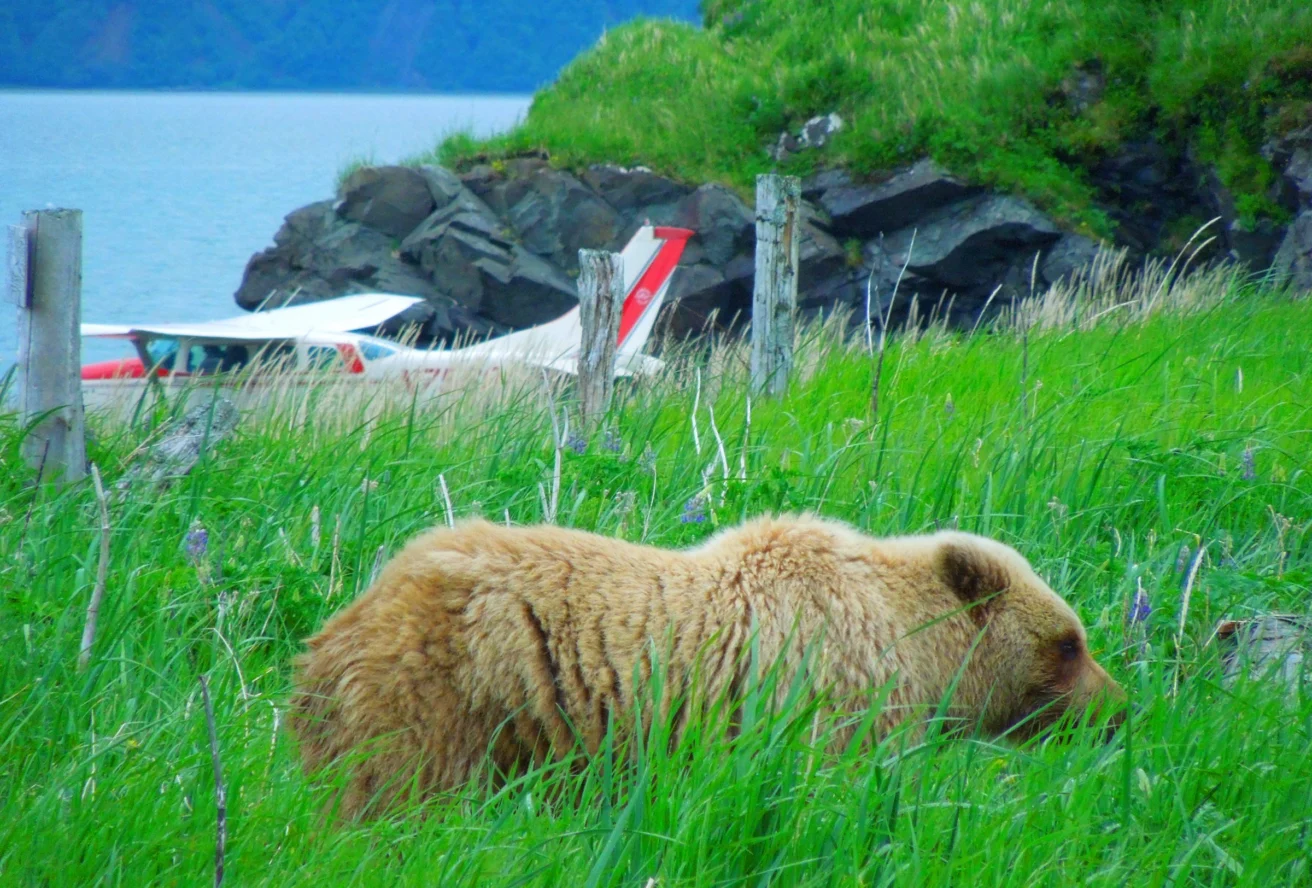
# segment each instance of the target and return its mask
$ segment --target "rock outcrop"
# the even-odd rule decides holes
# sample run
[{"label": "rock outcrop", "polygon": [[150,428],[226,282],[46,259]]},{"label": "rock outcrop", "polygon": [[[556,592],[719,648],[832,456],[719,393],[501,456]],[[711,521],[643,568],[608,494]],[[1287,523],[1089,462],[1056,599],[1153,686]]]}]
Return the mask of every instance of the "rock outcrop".
[{"label": "rock outcrop", "polygon": [[1284,171],[1276,186],[1281,201],[1294,215],[1294,219],[1284,232],[1274,255],[1273,271],[1299,290],[1312,290],[1312,125],[1290,133],[1266,146],[1265,153],[1277,168]]},{"label": "rock outcrop", "polygon": [[[270,248],[251,258],[235,299],[246,309],[299,303],[370,290],[419,295],[426,301],[398,321],[421,325],[421,341],[446,341],[458,334],[486,334],[521,328],[554,318],[576,304],[577,253],[582,248],[619,250],[645,221],[695,230],[673,282],[665,324],[677,336],[744,321],[750,312],[755,240],[753,209],[735,192],[718,184],[692,187],[639,167],[595,166],[576,174],[552,167],[544,157],[527,156],[456,172],[435,166],[362,168],[344,179],[336,200],[314,203],[290,213]],[[1061,229],[1031,203],[974,186],[926,159],[879,181],[861,180],[842,170],[824,170],[804,181],[798,303],[805,313],[851,310],[856,325],[864,322],[868,292],[872,318],[890,309],[895,324],[911,310],[964,326],[1051,286],[1093,261],[1104,245]],[[1275,271],[1298,287],[1312,289],[1312,131],[1294,133],[1267,147],[1274,164],[1284,172],[1275,195],[1294,220],[1287,226],[1245,230],[1233,204],[1203,170],[1153,145],[1130,145],[1089,172],[1118,227],[1118,245],[1137,257],[1172,248],[1172,223],[1199,214],[1200,203],[1223,218],[1217,246],[1208,260],[1232,259]]]}]

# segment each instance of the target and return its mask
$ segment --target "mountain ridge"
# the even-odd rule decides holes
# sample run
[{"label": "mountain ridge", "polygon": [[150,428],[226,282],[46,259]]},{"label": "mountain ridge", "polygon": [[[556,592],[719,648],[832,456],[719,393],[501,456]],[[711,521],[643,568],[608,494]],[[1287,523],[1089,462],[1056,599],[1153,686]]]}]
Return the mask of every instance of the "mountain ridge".
[{"label": "mountain ridge", "polygon": [[530,5],[516,0],[389,0],[381,4],[352,0],[311,0],[307,2],[238,0],[185,0],[174,5],[157,0],[65,0],[53,13],[34,4],[0,8],[0,87],[63,88],[529,92],[555,78],[556,72],[607,29],[637,17],[662,16],[697,22],[697,0],[544,0]]}]

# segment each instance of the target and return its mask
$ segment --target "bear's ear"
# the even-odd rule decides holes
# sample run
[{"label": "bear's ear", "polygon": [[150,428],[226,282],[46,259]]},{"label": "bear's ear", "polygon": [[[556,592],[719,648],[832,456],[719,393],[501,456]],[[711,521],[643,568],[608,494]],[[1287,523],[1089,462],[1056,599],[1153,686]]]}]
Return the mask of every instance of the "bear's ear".
[{"label": "bear's ear", "polygon": [[[937,569],[945,584],[956,593],[961,600],[968,604],[979,602],[1007,589],[1011,581],[1009,570],[996,557],[969,539],[952,538],[943,542],[937,554]],[[971,612],[980,612],[979,608],[973,608]]]}]

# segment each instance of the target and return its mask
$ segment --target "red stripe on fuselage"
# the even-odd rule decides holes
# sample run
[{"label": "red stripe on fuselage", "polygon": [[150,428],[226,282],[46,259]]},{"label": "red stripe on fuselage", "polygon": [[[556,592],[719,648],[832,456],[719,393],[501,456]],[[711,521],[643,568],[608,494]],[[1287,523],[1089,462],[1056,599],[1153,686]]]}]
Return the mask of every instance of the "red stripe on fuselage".
[{"label": "red stripe on fuselage", "polygon": [[686,244],[686,240],[695,232],[685,229],[658,227],[654,232],[656,236],[666,239],[657,254],[626,298],[621,315],[618,343],[622,345],[653,299],[664,285],[678,263]]}]

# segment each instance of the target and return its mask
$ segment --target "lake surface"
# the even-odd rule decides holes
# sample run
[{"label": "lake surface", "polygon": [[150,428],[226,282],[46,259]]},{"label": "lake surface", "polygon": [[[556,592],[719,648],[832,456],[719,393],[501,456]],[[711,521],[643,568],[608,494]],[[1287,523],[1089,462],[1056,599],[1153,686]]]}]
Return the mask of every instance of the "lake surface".
[{"label": "lake surface", "polygon": [[[355,158],[390,163],[430,150],[445,134],[461,129],[482,135],[508,128],[527,110],[529,97],[211,93],[0,92],[0,225],[18,224],[23,210],[66,207],[83,209],[83,321],[106,323],[214,320],[241,312],[232,299],[249,256],[269,245],[284,216],[303,204],[333,196],[338,172]],[[17,358],[15,308],[0,301],[0,372]],[[84,362],[123,355],[122,343],[90,339],[83,341]]]}]

